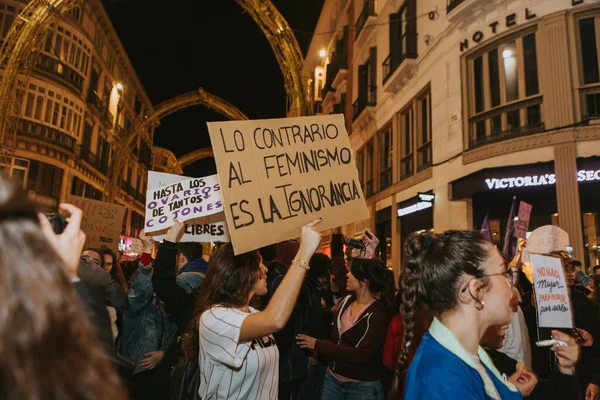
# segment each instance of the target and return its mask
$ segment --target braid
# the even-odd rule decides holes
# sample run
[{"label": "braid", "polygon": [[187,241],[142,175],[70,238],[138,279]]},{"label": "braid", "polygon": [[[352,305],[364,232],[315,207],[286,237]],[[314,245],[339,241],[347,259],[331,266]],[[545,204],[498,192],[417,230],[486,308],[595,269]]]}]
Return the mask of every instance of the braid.
[{"label": "braid", "polygon": [[405,271],[401,282],[403,294],[402,297],[402,302],[400,306],[400,312],[403,319],[404,331],[402,348],[399,354],[397,372],[401,369],[408,357],[410,344],[414,338],[415,314],[415,310],[417,306],[418,280],[418,275],[413,272]]},{"label": "braid", "polygon": [[403,383],[403,366],[409,355],[409,343],[414,339],[415,309],[417,307],[418,283],[418,275],[405,268],[401,276],[400,285],[400,290],[402,293],[402,301],[400,307],[400,313],[404,322],[404,331],[402,347],[399,354],[397,366],[394,374],[394,378],[387,396],[388,400],[393,400],[400,398],[401,390]]}]

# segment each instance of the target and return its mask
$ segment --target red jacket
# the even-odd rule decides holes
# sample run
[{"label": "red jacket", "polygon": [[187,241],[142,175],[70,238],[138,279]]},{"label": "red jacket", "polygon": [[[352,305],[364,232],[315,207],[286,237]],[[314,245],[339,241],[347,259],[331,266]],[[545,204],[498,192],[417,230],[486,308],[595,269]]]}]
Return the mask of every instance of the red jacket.
[{"label": "red jacket", "polygon": [[339,332],[341,316],[354,300],[354,296],[348,296],[341,301],[338,311],[335,315],[331,336],[329,340],[317,340],[315,344],[315,351],[329,358],[329,368],[335,373],[351,379],[362,381],[376,381],[382,379],[383,367],[381,355],[389,320],[389,314],[382,301],[377,300],[366,309],[354,325],[340,336]]},{"label": "red jacket", "polygon": [[[383,352],[383,364],[387,369],[392,371],[396,370],[399,355],[404,337],[404,327],[403,320],[400,314],[396,314],[391,321],[388,329]],[[415,325],[415,332],[413,342],[410,347],[408,357],[402,367],[402,372],[407,369],[411,362],[426,330],[417,322]]]}]

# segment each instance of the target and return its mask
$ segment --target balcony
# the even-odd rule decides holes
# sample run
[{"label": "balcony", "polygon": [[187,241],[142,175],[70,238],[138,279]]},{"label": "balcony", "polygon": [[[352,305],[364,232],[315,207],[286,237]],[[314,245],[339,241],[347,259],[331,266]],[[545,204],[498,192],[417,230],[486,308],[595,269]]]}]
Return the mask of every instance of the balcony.
[{"label": "balcony", "polygon": [[447,3],[447,14],[449,14],[462,3],[466,0],[448,0]]},{"label": "balcony", "polygon": [[408,155],[404,156],[401,160],[401,174],[400,179],[403,180],[413,175],[414,173],[414,155],[415,154],[411,153]]},{"label": "balcony", "polygon": [[382,191],[390,187],[392,183],[392,168],[391,166],[382,171],[380,174],[379,191]]},{"label": "balcony", "polygon": [[108,172],[108,165],[95,154],[91,152],[89,148],[85,148],[81,147],[80,159],[85,162],[90,166],[105,176],[107,176]]},{"label": "balcony", "polygon": [[353,122],[357,122],[357,121],[366,109],[371,113],[373,112],[372,108],[376,106],[377,102],[377,86],[371,85],[365,94],[359,92],[359,97],[353,104]]},{"label": "balcony", "polygon": [[481,12],[482,4],[478,7],[474,7],[473,4],[474,0],[447,0],[447,18],[450,22],[459,23],[467,23],[471,17]]},{"label": "balcony", "polygon": [[75,152],[76,139],[66,133],[45,125],[35,122],[23,119],[20,119],[18,123],[18,134],[24,136],[47,143],[64,151],[65,150],[73,155]]},{"label": "balcony", "polygon": [[95,90],[90,89],[88,92],[87,100],[87,104],[94,108],[101,116],[103,114],[106,108],[106,106],[102,100],[102,99]]},{"label": "balcony", "polygon": [[56,59],[43,53],[39,53],[36,65],[37,70],[46,74],[54,78],[58,78],[62,82],[66,83],[82,95],[83,91],[83,87],[84,77],[77,71]]},{"label": "balcony", "polygon": [[517,127],[498,133],[481,137],[471,138],[469,142],[469,149],[473,149],[482,146],[502,141],[544,132],[545,130],[545,122],[538,122],[538,123]]},{"label": "balcony", "polygon": [[377,14],[375,11],[375,0],[365,0],[363,9],[356,22],[355,27],[355,44],[360,48],[364,43],[368,34],[372,29],[375,25],[377,18]]},{"label": "balcony", "polygon": [[418,164],[417,172],[420,172],[432,165],[432,142],[431,141],[421,146],[417,151],[417,166]]},{"label": "balcony", "polygon": [[403,42],[406,44],[406,51],[398,53],[390,53],[382,64],[383,82],[383,86],[384,92],[397,94],[399,90],[407,84],[414,75],[417,69],[417,33],[405,34]]}]

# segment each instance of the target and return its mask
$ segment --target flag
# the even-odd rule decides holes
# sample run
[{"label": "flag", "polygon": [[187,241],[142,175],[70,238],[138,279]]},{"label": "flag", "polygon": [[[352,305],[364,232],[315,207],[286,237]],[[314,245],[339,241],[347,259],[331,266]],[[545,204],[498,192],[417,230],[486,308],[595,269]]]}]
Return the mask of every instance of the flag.
[{"label": "flag", "polygon": [[491,228],[489,222],[488,215],[487,212],[482,225],[481,229],[481,233],[488,241],[492,242],[492,237]]},{"label": "flag", "polygon": [[514,240],[513,237],[515,227],[516,205],[516,196],[514,196],[507,224],[506,229],[504,240],[503,251],[502,253],[505,260],[508,264],[511,261],[515,254],[516,246],[512,244]]}]

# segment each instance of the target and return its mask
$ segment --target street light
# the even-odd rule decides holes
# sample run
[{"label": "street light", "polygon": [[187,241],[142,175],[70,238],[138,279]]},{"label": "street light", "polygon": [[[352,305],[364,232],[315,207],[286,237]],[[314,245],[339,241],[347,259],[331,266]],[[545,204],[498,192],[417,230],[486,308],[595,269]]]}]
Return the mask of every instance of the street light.
[{"label": "street light", "polygon": [[325,49],[321,49],[319,52],[319,56],[322,58],[325,58],[327,54],[326,50]]}]

